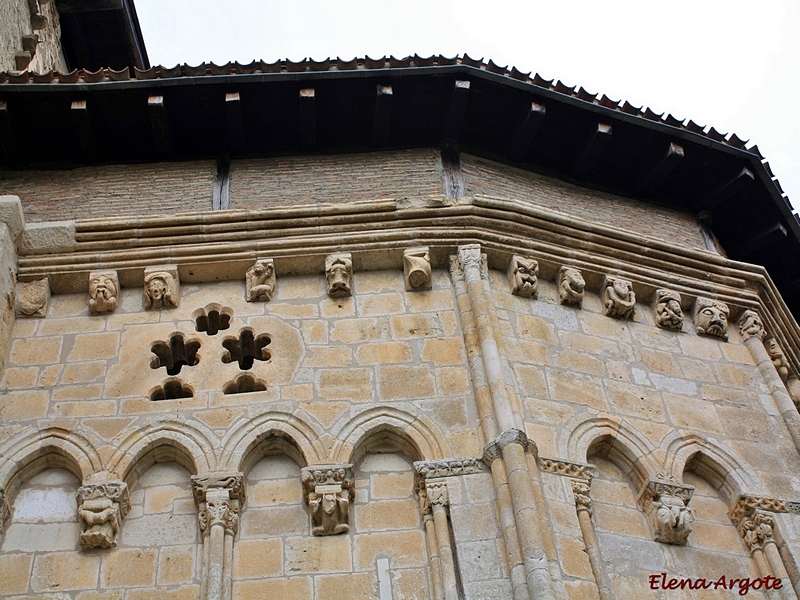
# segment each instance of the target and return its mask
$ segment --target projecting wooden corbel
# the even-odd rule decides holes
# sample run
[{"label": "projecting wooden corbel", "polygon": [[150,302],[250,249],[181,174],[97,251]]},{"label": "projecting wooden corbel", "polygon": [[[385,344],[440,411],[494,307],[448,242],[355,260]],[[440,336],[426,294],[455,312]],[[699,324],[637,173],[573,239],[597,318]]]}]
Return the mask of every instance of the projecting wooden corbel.
[{"label": "projecting wooden corbel", "polygon": [[157,153],[162,157],[167,157],[171,155],[172,151],[169,129],[169,123],[165,108],[164,97],[160,95],[153,95],[148,97],[148,109]]},{"label": "projecting wooden corbel", "polygon": [[445,126],[444,139],[457,139],[466,110],[470,89],[470,81],[456,80],[451,103]]},{"label": "projecting wooden corbel", "polygon": [[299,93],[300,119],[301,138],[302,146],[307,149],[313,149],[316,145],[316,131],[315,108],[315,88],[302,88]]},{"label": "projecting wooden corbel", "polygon": [[674,169],[684,156],[684,149],[676,143],[669,143],[666,152],[658,162],[642,179],[637,191],[641,195],[650,195],[659,185]]},{"label": "projecting wooden corbel", "polygon": [[530,146],[537,132],[546,113],[545,106],[532,101],[524,116],[522,126],[520,127],[508,153],[508,158],[518,162],[522,161]]},{"label": "projecting wooden corbel", "polygon": [[244,153],[246,149],[245,138],[242,117],[240,96],[239,92],[228,92],[225,96],[225,105],[229,145],[231,153]]},{"label": "projecting wooden corbel", "polygon": [[73,100],[71,106],[71,112],[73,125],[85,158],[89,162],[96,162],[98,157],[98,145],[88,110],[87,99]]},{"label": "projecting wooden corbel", "polygon": [[578,159],[573,170],[573,175],[577,178],[583,178],[590,172],[606,145],[611,140],[612,130],[611,124],[598,123],[593,131],[585,143],[584,147],[578,152]]},{"label": "projecting wooden corbel", "polygon": [[372,138],[372,144],[376,146],[384,145],[388,142],[393,96],[393,90],[391,86],[386,86],[378,84],[377,88],[373,131]]}]

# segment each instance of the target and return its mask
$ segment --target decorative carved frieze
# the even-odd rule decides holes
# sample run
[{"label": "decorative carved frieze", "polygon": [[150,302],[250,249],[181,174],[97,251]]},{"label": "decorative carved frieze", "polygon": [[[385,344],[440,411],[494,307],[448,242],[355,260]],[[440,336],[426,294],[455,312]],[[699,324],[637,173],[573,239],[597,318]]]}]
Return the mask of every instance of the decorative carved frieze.
[{"label": "decorative carved frieze", "polygon": [[583,479],[589,481],[593,478],[595,469],[592,465],[576,463],[542,457],[539,457],[539,466],[542,471],[579,479]]},{"label": "decorative carved frieze", "polygon": [[669,544],[684,545],[693,528],[694,518],[693,511],[688,505],[694,490],[692,486],[681,484],[673,476],[660,471],[655,478],[649,478],[639,496],[639,504],[643,508],[652,531],[655,541]]},{"label": "decorative carved frieze", "polygon": [[743,540],[751,553],[757,550],[762,550],[767,542],[774,542],[773,536],[775,521],[773,516],[763,511],[757,510],[750,516],[744,517],[739,523],[737,528]]},{"label": "decorative carved frieze", "polygon": [[89,273],[89,310],[91,314],[101,314],[115,311],[119,302],[119,298],[120,288],[117,271],[110,270],[108,271],[98,271]]},{"label": "decorative carved frieze", "polygon": [[772,337],[765,340],[764,344],[768,354],[774,365],[782,381],[786,382],[791,372],[787,358],[778,344],[775,338]]},{"label": "decorative carved frieze", "polygon": [[327,256],[325,260],[325,269],[327,285],[327,293],[332,298],[339,298],[352,296],[352,283],[353,273],[352,258],[350,253],[336,253]]},{"label": "decorative carved frieze", "polygon": [[128,513],[130,509],[130,502],[127,484],[123,482],[109,482],[83,485],[78,490],[77,496],[78,506],[78,513],[81,520],[81,531],[80,540],[83,549],[116,547],[121,521]]},{"label": "decorative carved frieze", "polygon": [[633,317],[635,313],[636,300],[632,282],[615,276],[605,276],[601,295],[606,315],[617,318],[625,319],[629,319]]},{"label": "decorative carved frieze", "polygon": [[264,258],[260,258],[246,271],[246,300],[249,302],[266,301],[270,301],[276,289],[276,277],[273,259]]},{"label": "decorative carved frieze", "polygon": [[538,457],[538,448],[534,441],[528,438],[524,431],[516,429],[509,429],[504,432],[484,448],[482,459],[487,466],[491,466],[492,462],[502,456],[502,452],[504,448],[511,444],[519,444],[528,452],[532,453],[536,457]]},{"label": "decorative carved frieze", "polygon": [[656,303],[655,312],[657,325],[664,329],[676,331],[682,330],[684,320],[684,316],[681,307],[681,298],[679,293],[675,291],[666,289],[658,289],[655,293]]},{"label": "decorative carved frieze", "polygon": [[562,266],[559,271],[557,279],[557,283],[559,298],[561,304],[580,306],[584,297],[585,281],[580,271],[574,268],[566,266]]},{"label": "decorative carved frieze", "polygon": [[571,485],[575,499],[576,507],[576,512],[586,511],[591,517],[592,513],[592,502],[589,494],[590,492],[590,486],[588,482],[583,480],[572,480]]},{"label": "decorative carved frieze", "polygon": [[739,329],[740,335],[743,341],[747,341],[751,338],[756,337],[762,341],[766,335],[766,332],[762,321],[759,315],[755,310],[747,309],[742,314],[739,320]]},{"label": "decorative carved frieze", "polygon": [[15,313],[17,317],[24,318],[45,318],[50,299],[50,287],[48,278],[44,278],[35,281],[20,283],[17,284],[16,295],[16,304]]},{"label": "decorative carved frieze", "polygon": [[744,517],[751,515],[755,510],[762,510],[774,512],[789,512],[791,503],[780,499],[749,495],[740,495],[730,512],[731,520],[737,525]]},{"label": "decorative carved frieze", "polygon": [[422,479],[446,477],[465,475],[485,472],[485,467],[481,459],[469,457],[470,458],[460,458],[429,461],[416,461],[413,465],[416,472]]},{"label": "decorative carved frieze", "polygon": [[728,319],[730,312],[728,306],[722,302],[702,297],[698,297],[695,302],[693,314],[696,332],[700,335],[719,338],[728,341],[728,336],[727,331]]},{"label": "decorative carved frieze", "polygon": [[352,465],[348,464],[341,465],[322,465],[302,468],[301,479],[305,499],[311,510],[312,534],[318,536],[333,535],[349,532],[349,515],[350,505],[354,498],[355,489]]},{"label": "decorative carved frieze", "polygon": [[427,246],[406,249],[403,254],[404,279],[406,291],[423,291],[432,289],[432,278],[429,248]]},{"label": "decorative carved frieze", "polygon": [[143,295],[145,308],[154,310],[177,307],[180,299],[180,287],[178,270],[175,265],[147,267],[144,272],[144,286]]},{"label": "decorative carved frieze", "polygon": [[221,525],[227,534],[235,535],[238,530],[240,510],[245,501],[245,490],[243,473],[211,473],[202,475],[192,476],[193,495],[198,508],[198,524],[203,535],[208,535],[214,525]]},{"label": "decorative carved frieze", "polygon": [[537,260],[515,254],[511,256],[507,269],[507,273],[512,294],[524,297],[536,297],[538,290],[539,265]]}]

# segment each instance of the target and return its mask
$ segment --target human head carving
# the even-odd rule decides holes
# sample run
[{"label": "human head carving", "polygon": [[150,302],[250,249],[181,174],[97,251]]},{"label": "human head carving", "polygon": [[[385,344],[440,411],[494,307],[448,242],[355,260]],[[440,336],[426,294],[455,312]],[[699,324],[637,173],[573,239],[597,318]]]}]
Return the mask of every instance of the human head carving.
[{"label": "human head carving", "polygon": [[722,302],[706,298],[698,297],[695,303],[694,310],[694,315],[695,327],[698,334],[711,337],[716,337],[728,341],[728,336],[727,331],[728,319],[730,312],[728,306]]},{"label": "human head carving", "polygon": [[337,253],[326,257],[325,265],[328,294],[331,298],[347,297],[352,295],[352,259],[350,253]]},{"label": "human head carving", "polygon": [[146,309],[157,309],[178,307],[179,297],[177,271],[176,267],[171,267],[162,268],[157,267],[146,269],[144,281],[144,303]]},{"label": "human head carving", "polygon": [[507,273],[512,294],[524,297],[536,297],[538,290],[539,263],[535,259],[518,255],[512,255],[508,268]]},{"label": "human head carving", "polygon": [[428,247],[418,247],[414,248],[406,249],[403,254],[403,260],[405,285],[406,291],[422,291],[431,289],[431,272],[430,255]]},{"label": "human head carving", "polygon": [[602,297],[606,315],[614,317],[627,319],[633,317],[635,310],[636,301],[632,283],[630,281],[616,277],[606,276],[603,285]]},{"label": "human head carving", "polygon": [[562,266],[559,271],[558,278],[558,287],[559,297],[561,304],[577,305],[580,306],[584,295],[585,281],[580,271],[574,268],[566,266]]},{"label": "human head carving", "polygon": [[116,271],[90,272],[89,281],[89,309],[92,314],[97,314],[109,312],[113,312],[117,308],[119,299],[119,286],[118,277]]}]

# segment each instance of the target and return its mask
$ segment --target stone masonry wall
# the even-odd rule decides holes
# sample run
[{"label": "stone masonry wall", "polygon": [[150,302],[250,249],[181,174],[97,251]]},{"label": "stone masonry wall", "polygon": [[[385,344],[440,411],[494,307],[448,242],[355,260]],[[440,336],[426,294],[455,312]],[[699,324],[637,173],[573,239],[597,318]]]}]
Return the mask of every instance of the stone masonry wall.
[{"label": "stone masonry wall", "polygon": [[216,167],[213,161],[180,162],[137,165],[113,165],[77,168],[72,170],[46,171],[16,171],[0,172],[0,192],[20,197],[27,222],[60,221],[72,219],[162,214],[166,215],[211,210]]},{"label": "stone masonry wall", "polygon": [[23,50],[21,39],[23,35],[35,33],[39,36],[39,43],[32,61],[28,66],[28,70],[39,72],[46,72],[52,70],[66,72],[67,68],[60,41],[61,35],[59,19],[54,2],[41,3],[42,14],[47,18],[46,26],[42,29],[34,31],[31,25],[30,12],[28,5],[28,0],[4,0],[0,5],[0,71],[7,71],[16,70],[15,54]]}]

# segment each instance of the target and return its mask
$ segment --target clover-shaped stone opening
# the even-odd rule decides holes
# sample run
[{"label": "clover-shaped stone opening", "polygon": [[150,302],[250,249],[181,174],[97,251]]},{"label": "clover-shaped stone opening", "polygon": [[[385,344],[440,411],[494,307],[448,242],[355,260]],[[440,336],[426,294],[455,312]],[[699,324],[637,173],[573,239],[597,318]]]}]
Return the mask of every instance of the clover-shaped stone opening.
[{"label": "clover-shaped stone opening", "polygon": [[177,332],[171,334],[168,341],[158,341],[152,344],[151,350],[155,356],[151,361],[151,369],[157,369],[164,366],[168,375],[173,376],[179,374],[183,366],[195,366],[199,361],[199,357],[197,353],[201,345],[199,341],[195,340],[184,340],[183,334]]},{"label": "clover-shaped stone opening", "polygon": [[233,316],[233,311],[227,307],[222,307],[218,304],[210,304],[203,308],[199,309],[192,314],[196,324],[196,331],[206,333],[210,336],[216,335],[219,331],[229,329]]},{"label": "clover-shaped stone opening", "polygon": [[263,380],[256,378],[246,372],[224,386],[223,391],[225,395],[239,394],[263,391],[267,389],[266,384]]},{"label": "clover-shaped stone opening", "polygon": [[150,401],[157,401],[190,398],[193,396],[193,390],[190,386],[183,384],[180,380],[174,379],[170,379],[162,385],[155,388],[150,392]]},{"label": "clover-shaped stone opening", "polygon": [[237,362],[241,370],[248,370],[252,368],[255,360],[264,361],[269,361],[271,358],[271,352],[265,347],[271,343],[271,336],[268,334],[261,334],[257,336],[251,328],[244,328],[239,333],[239,337],[228,337],[223,340],[222,345],[227,350],[222,357],[222,362],[225,363]]}]

